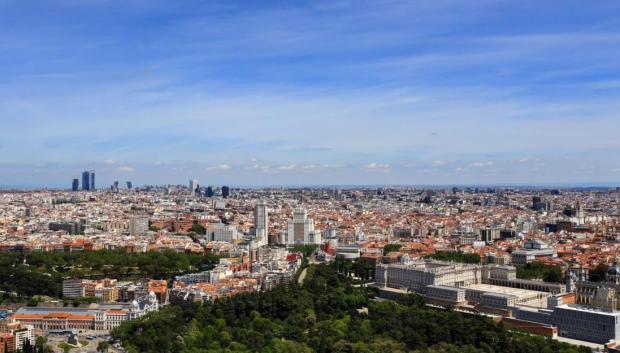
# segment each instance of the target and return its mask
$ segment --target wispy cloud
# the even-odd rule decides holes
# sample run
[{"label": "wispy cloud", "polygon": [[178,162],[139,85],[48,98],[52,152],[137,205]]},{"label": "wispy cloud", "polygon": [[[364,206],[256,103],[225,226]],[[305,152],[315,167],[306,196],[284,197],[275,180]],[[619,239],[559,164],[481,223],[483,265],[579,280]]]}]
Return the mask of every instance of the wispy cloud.
[{"label": "wispy cloud", "polygon": [[378,163],[372,162],[361,167],[364,168],[362,169],[373,171],[389,171],[390,169],[390,165],[388,164]]},{"label": "wispy cloud", "polygon": [[489,167],[494,165],[494,162],[492,161],[484,161],[480,162],[474,162],[470,164],[469,163],[469,167],[476,168]]},{"label": "wispy cloud", "polygon": [[291,171],[295,169],[296,169],[297,165],[295,164],[291,164],[287,165],[283,165],[278,167],[277,169],[281,171]]},{"label": "wispy cloud", "polygon": [[124,173],[129,172],[133,172],[135,170],[134,167],[128,166],[121,166],[116,169],[118,172],[122,172]]},{"label": "wispy cloud", "polygon": [[218,165],[209,167],[206,168],[207,171],[226,171],[231,169],[231,166],[228,164],[222,164]]},{"label": "wispy cloud", "polygon": [[[62,4],[14,2],[1,5],[0,30],[12,34],[0,38],[0,117],[3,133],[0,165],[30,164],[5,175],[14,183],[30,177],[33,164],[57,163],[71,168],[38,167],[41,183],[46,175],[65,182],[74,172],[97,165],[102,183],[130,170],[137,180],[170,182],[207,173],[211,179],[223,175],[240,183],[333,182],[462,182],[463,175],[455,176],[455,168],[467,169],[472,181],[480,181],[501,166],[516,180],[557,180],[566,178],[566,166],[588,160],[592,174],[580,174],[580,178],[614,179],[609,165],[620,163],[616,132],[620,126],[620,29],[614,15],[620,11],[620,3],[603,1],[588,6],[569,0],[561,8],[547,3],[528,8],[518,1],[467,0],[409,1],[352,1],[242,5],[227,1],[189,1],[184,8],[164,2],[130,0],[123,8],[104,0],[87,1],[63,0]],[[26,13],[47,13],[33,25]],[[251,171],[237,175],[226,170]]]}]

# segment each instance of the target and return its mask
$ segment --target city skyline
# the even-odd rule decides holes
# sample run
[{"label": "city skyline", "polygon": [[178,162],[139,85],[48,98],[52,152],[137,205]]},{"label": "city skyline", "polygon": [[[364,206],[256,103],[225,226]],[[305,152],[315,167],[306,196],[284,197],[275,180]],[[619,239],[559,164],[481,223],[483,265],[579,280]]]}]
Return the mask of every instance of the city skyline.
[{"label": "city skyline", "polygon": [[587,353],[620,351],[620,21],[620,0],[542,2],[530,0],[209,0],[0,0],[0,285],[0,352],[44,353],[77,351],[121,353],[271,352],[384,352]]},{"label": "city skyline", "polygon": [[97,170],[97,184],[104,188],[118,180],[143,184],[184,184],[193,177],[208,185],[538,185],[618,185],[620,180],[620,151],[616,136],[620,123],[618,104],[620,96],[620,23],[614,18],[620,4],[613,1],[567,1],[559,6],[512,1],[350,2],[286,3],[271,1],[250,4],[243,2],[189,2],[185,6],[163,1],[130,1],[126,2],[62,0],[53,4],[34,1],[0,3],[0,30],[8,34],[1,42],[0,117],[4,134],[0,144],[0,187],[41,187],[70,188],[72,179],[82,170]]}]

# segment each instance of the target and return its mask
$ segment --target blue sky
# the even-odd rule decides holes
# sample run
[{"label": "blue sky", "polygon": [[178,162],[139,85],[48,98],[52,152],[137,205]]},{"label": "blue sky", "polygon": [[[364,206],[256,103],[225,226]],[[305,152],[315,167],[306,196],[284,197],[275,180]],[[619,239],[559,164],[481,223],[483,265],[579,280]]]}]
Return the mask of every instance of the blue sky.
[{"label": "blue sky", "polygon": [[56,1],[0,0],[0,186],[65,186],[84,169],[97,169],[100,186],[116,180],[131,180],[138,185],[154,183],[184,183],[193,176],[203,184],[258,185],[273,184],[531,184],[619,182],[620,176],[620,1],[435,0],[431,1],[256,1],[60,0]]}]

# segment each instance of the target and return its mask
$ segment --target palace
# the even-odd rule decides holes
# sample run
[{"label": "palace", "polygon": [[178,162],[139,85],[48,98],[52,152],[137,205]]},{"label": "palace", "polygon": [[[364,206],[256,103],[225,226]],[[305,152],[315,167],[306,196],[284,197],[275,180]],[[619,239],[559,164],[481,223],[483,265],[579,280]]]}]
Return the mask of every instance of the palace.
[{"label": "palace", "polygon": [[23,307],[18,310],[13,317],[13,321],[32,326],[36,329],[45,330],[69,330],[73,329],[82,330],[88,330],[109,331],[119,326],[123,321],[135,319],[143,316],[150,312],[159,310],[159,303],[154,292],[150,292],[148,296],[139,300],[135,300],[129,304],[123,303],[115,304],[92,304],[86,308],[28,307]]}]

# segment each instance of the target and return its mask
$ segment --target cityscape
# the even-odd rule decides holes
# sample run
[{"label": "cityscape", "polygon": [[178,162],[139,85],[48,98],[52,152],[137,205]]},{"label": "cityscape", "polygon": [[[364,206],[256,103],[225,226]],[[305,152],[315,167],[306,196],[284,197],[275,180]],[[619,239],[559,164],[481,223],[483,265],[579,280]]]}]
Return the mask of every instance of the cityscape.
[{"label": "cityscape", "polygon": [[450,310],[461,315],[484,317],[516,330],[592,349],[613,351],[620,334],[620,267],[618,263],[620,224],[620,188],[529,189],[456,187],[430,190],[412,187],[329,188],[276,188],[250,189],[200,185],[196,178],[184,185],[129,187],[118,188],[118,183],[97,190],[94,183],[94,171],[82,174],[89,190],[75,188],[75,181],[65,190],[6,191],[0,194],[0,248],[4,328],[3,343],[22,351],[26,342],[35,347],[35,337],[48,337],[46,342],[55,342],[66,334],[79,348],[110,341],[110,349],[123,351],[123,344],[142,352],[145,348],[126,341],[122,329],[129,329],[128,323],[162,310],[221,301],[248,294],[274,291],[281,286],[305,286],[309,269],[327,266],[368,295],[370,301],[357,308],[366,311],[371,302],[398,301],[415,294],[432,310]]},{"label": "cityscape", "polygon": [[620,2],[614,0],[545,2],[529,0],[322,0],[309,1],[171,0],[0,0],[0,299],[0,353],[617,353],[620,345]]}]

